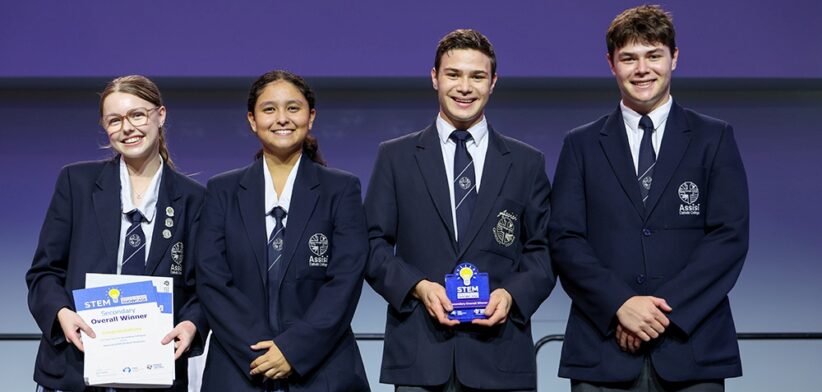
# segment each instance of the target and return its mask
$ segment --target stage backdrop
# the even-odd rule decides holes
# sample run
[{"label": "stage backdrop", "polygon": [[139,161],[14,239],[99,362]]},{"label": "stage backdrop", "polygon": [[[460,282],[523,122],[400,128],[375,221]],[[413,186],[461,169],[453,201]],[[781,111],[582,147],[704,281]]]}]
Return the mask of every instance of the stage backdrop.
[{"label": "stage backdrop", "polygon": [[[194,1],[129,3],[97,1],[4,2],[0,12],[0,308],[4,310],[0,333],[39,333],[27,309],[24,273],[30,264],[39,231],[60,167],[71,162],[111,157],[98,124],[98,92],[111,76],[138,72],[155,78],[166,96],[170,148],[178,167],[202,183],[218,172],[249,164],[258,146],[245,121],[246,91],[254,77],[272,68],[287,68],[308,76],[318,93],[318,115],[314,131],[330,164],[357,174],[366,188],[379,142],[426,126],[435,118],[436,98],[427,79],[438,38],[455,27],[474,27],[488,34],[498,49],[500,79],[489,106],[488,119],[496,129],[536,146],[546,154],[546,169],[552,178],[563,135],[573,127],[593,120],[616,107],[619,96],[605,61],[604,30],[617,11],[637,3],[626,1],[584,4],[570,1],[385,3],[376,1],[297,3],[236,1],[231,3]],[[819,5],[814,1],[749,2],[744,4],[699,0],[668,5],[677,22],[681,55],[673,86],[677,102],[733,123],[748,173],[751,195],[751,246],[748,260],[731,298],[739,332],[822,331],[822,317],[817,303],[822,294],[819,234],[822,230],[822,209],[816,197],[822,193],[820,111],[822,107],[822,52],[810,39],[822,36]],[[743,342],[742,349],[745,377],[728,382],[728,391],[812,390],[822,383],[816,364],[822,361],[821,342]],[[35,344],[30,342],[0,342],[0,374],[6,390],[30,390]],[[563,332],[570,302],[559,286],[533,318],[535,338]],[[383,332],[386,303],[366,287],[353,324],[355,332]],[[556,378],[560,343],[550,343],[538,354],[540,390],[567,390],[568,382]],[[381,343],[360,343],[374,391],[392,390],[378,383]]]}]

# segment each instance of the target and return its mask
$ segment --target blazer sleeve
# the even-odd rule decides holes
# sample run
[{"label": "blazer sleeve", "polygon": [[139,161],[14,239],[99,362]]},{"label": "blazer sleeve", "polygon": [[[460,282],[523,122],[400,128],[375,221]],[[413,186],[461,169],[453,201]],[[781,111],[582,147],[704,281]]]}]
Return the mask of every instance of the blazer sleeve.
[{"label": "blazer sleeve", "polygon": [[[206,338],[209,332],[209,327],[198,296],[196,290],[196,260],[191,251],[192,256],[184,257],[184,261],[183,290],[186,301],[180,308],[177,315],[178,323],[186,320],[192,322],[196,328],[196,333],[187,354],[188,357],[198,356],[203,353]],[[197,249],[197,240],[196,236],[199,225],[201,210],[203,205],[204,191],[198,193],[190,202],[187,209],[190,213],[188,226],[185,241],[186,246],[193,250]],[[198,190],[203,189],[198,186]]]},{"label": "blazer sleeve", "polygon": [[334,210],[331,249],[331,256],[326,269],[326,280],[322,285],[301,319],[297,321],[273,340],[297,374],[304,375],[321,365],[340,342],[345,333],[350,330],[350,324],[360,297],[363,281],[363,274],[368,254],[368,245],[365,218],[362,207],[361,190],[359,180],[353,177],[346,186]]},{"label": "blazer sleeve", "polygon": [[707,194],[705,224],[705,235],[691,254],[685,268],[659,288],[655,295],[665,299],[673,309],[669,316],[671,322],[688,335],[722,302],[735,284],[740,273],[748,250],[749,232],[749,204],[746,174],[731,127],[727,124],[722,132],[709,175]]},{"label": "blazer sleeve", "polygon": [[234,363],[250,381],[252,378],[248,371],[251,362],[261,354],[254,351],[249,347],[260,341],[272,339],[265,318],[260,315],[259,308],[252,306],[252,302],[237,287],[238,282],[234,280],[226,255],[226,216],[228,192],[221,192],[212,179],[208,184],[205,203],[201,213],[197,239],[198,245],[196,253],[197,275],[196,288],[204,311],[212,330]]},{"label": "blazer sleeve", "polygon": [[551,264],[548,245],[547,230],[551,210],[549,201],[550,185],[545,172],[545,163],[543,154],[538,154],[539,158],[532,165],[530,172],[534,173],[525,178],[533,179],[523,215],[523,230],[524,242],[519,270],[504,279],[501,286],[509,292],[515,301],[510,313],[511,320],[521,325],[525,325],[537,310],[542,302],[548,297],[554,286],[556,281]]},{"label": "blazer sleeve", "polygon": [[397,311],[403,313],[411,312],[419,302],[408,296],[415,286],[426,277],[422,272],[395,255],[394,248],[396,243],[398,227],[398,218],[397,191],[395,185],[395,174],[390,155],[387,149],[388,144],[382,143],[380,147],[365,199],[365,211],[368,228],[368,236],[370,251],[366,273],[366,278],[374,290],[378,293]]},{"label": "blazer sleeve", "polygon": [[574,133],[570,133],[565,139],[556,169],[553,192],[551,196],[552,213],[549,224],[549,234],[553,263],[563,286],[577,308],[591,320],[601,334],[607,335],[613,331],[612,323],[617,310],[631,297],[636,295],[633,289],[602,264],[587,239],[587,208],[584,171],[573,140]]},{"label": "blazer sleeve", "polygon": [[57,312],[64,307],[74,310],[73,301],[65,287],[73,224],[72,195],[70,174],[68,168],[64,168],[59,174],[54,193],[47,211],[31,266],[26,275],[26,280],[28,288],[28,302],[30,310],[43,335],[44,339],[54,345],[65,343],[65,339],[57,319]]}]

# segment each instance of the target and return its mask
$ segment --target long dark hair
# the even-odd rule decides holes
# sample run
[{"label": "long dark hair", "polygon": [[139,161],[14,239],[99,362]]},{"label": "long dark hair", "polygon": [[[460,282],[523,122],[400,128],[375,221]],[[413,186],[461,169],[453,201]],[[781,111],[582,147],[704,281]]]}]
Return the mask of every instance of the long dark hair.
[{"label": "long dark hair", "polygon": [[[253,114],[259,96],[264,88],[270,83],[282,80],[288,82],[298,89],[307,101],[309,106],[309,110],[315,110],[315,96],[313,91],[303,78],[293,73],[283,70],[274,70],[266,73],[261,76],[253,83],[249,92],[247,106],[248,112]],[[313,161],[325,167],[326,163],[320,152],[317,139],[311,133],[307,134],[302,147],[303,152]],[[255,154],[255,158],[259,158],[263,156],[263,150],[261,149]]]},{"label": "long dark hair", "polygon": [[[100,115],[103,116],[103,105],[106,98],[112,93],[119,92],[130,94],[138,97],[159,107],[164,105],[159,89],[154,82],[142,75],[129,75],[116,78],[109,82],[100,94]],[[167,165],[172,168],[175,167],[170,155],[165,136],[165,127],[161,125],[159,128],[159,153]]]}]

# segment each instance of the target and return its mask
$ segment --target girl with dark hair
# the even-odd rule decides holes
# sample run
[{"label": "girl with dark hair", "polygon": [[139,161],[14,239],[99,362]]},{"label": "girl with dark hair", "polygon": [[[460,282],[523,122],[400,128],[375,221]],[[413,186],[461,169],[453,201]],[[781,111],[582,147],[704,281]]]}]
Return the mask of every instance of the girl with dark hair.
[{"label": "girl with dark hair", "polygon": [[198,292],[213,333],[203,378],[202,391],[369,391],[359,351],[350,325],[360,294],[368,247],[359,180],[351,174],[325,167],[315,139],[309,134],[316,114],[314,93],[303,79],[287,71],[272,71],[255,80],[249,94],[247,120],[263,147],[252,165],[216,176],[209,181],[198,240]]},{"label": "girl with dark hair", "polygon": [[100,94],[100,122],[116,155],[105,161],[75,163],[64,167],[58,177],[56,188],[44,221],[32,265],[26,275],[29,307],[43,335],[37,356],[34,377],[40,391],[104,391],[108,389],[86,387],[83,376],[83,342],[80,331],[95,339],[94,330],[76,313],[71,290],[85,288],[85,273],[165,276],[172,277],[174,284],[174,327],[160,343],[175,345],[176,378],[170,391],[187,390],[187,357],[201,354],[204,338],[208,332],[205,319],[194,291],[194,259],[185,252],[192,248],[199,211],[204,199],[204,187],[174,170],[165,139],[166,110],[157,86],[145,76],[132,75],[113,79]]}]

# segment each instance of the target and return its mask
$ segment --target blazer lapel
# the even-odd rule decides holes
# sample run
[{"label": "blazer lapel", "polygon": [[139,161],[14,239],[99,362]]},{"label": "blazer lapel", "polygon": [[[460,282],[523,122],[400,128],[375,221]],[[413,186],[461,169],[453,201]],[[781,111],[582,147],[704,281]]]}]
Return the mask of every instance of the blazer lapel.
[{"label": "blazer lapel", "polygon": [[[183,221],[183,205],[179,203],[181,195],[177,193],[174,186],[172,169],[168,166],[164,165],[156,207],[154,226],[152,236],[152,244],[148,257],[145,271],[146,275],[153,275],[157,267],[160,263],[175,235],[166,238],[161,233],[167,229],[173,233],[180,229],[177,225]],[[174,217],[168,217],[166,213],[167,206],[174,208]],[[165,226],[166,218],[171,219],[174,223],[171,227]]]},{"label": "blazer lapel", "polygon": [[459,238],[460,249],[458,259],[464,254],[479,232],[491,211],[504,183],[511,166],[510,150],[504,140],[489,125],[488,130],[489,143],[485,158],[480,189],[477,201],[472,214],[467,232]]},{"label": "blazer lapel", "polygon": [[265,213],[264,209],[265,201],[264,175],[262,171],[264,166],[262,157],[245,169],[245,173],[240,181],[240,188],[237,196],[242,220],[260,272],[261,285],[265,286],[267,273],[266,248],[267,240],[266,236]]},{"label": "blazer lapel", "polygon": [[679,164],[684,156],[690,142],[690,132],[685,115],[684,109],[675,103],[673,103],[665,127],[665,133],[663,137],[653,174],[653,181],[646,204],[647,217],[649,216],[659,201]]},{"label": "blazer lapel", "polygon": [[624,122],[621,114],[621,110],[618,107],[608,118],[600,133],[600,144],[614,172],[624,191],[631,201],[637,213],[644,219],[645,214],[645,207],[642,201],[637,178],[636,171],[627,139]]},{"label": "blazer lapel", "polygon": [[[293,258],[300,240],[303,236],[307,223],[310,219],[318,199],[318,191],[319,181],[317,173],[317,165],[303,154],[295,181],[293,186],[292,195],[287,217],[287,223],[285,227],[283,262],[287,263],[282,267],[281,271],[287,271]],[[286,274],[282,273],[279,279],[278,288]],[[303,246],[309,246],[306,242]]]},{"label": "blazer lapel", "polygon": [[96,182],[96,189],[92,192],[93,205],[100,232],[99,237],[102,241],[106,255],[106,260],[98,261],[103,263],[102,271],[112,274],[116,273],[117,263],[117,255],[120,239],[121,210],[119,170],[119,159],[115,158],[105,164]]},{"label": "blazer lapel", "polygon": [[446,226],[452,245],[456,251],[456,240],[454,234],[454,226],[451,208],[451,203],[447,177],[444,165],[442,150],[437,132],[436,126],[432,124],[422,132],[419,136],[415,157],[422,177],[425,182],[427,190],[442,222]]}]

